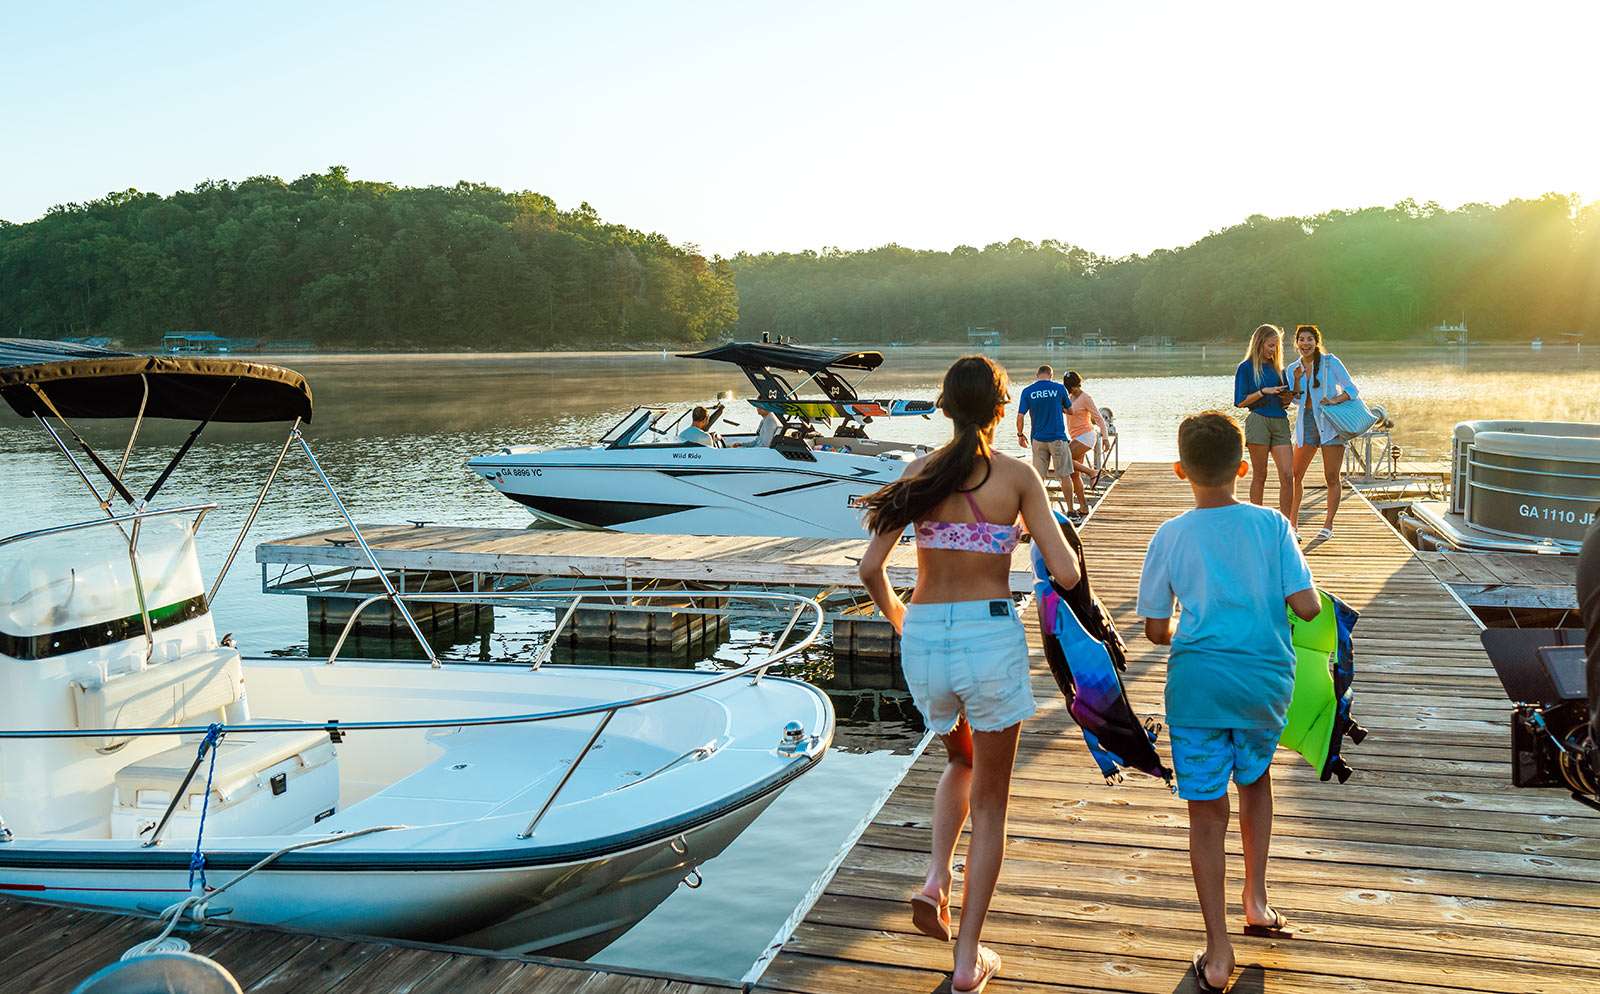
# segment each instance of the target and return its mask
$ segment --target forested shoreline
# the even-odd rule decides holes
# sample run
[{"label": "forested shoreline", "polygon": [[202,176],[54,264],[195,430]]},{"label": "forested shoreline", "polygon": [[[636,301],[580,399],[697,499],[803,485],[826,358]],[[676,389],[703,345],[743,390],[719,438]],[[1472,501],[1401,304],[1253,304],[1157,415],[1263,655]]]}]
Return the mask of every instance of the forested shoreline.
[{"label": "forested shoreline", "polygon": [[817,340],[832,337],[913,342],[962,339],[968,326],[997,327],[1008,342],[1040,341],[1046,328],[1063,325],[1073,335],[1099,330],[1127,344],[1149,336],[1196,342],[1237,339],[1258,323],[1316,322],[1344,339],[1401,340],[1420,338],[1437,323],[1467,321],[1473,340],[1509,340],[1574,331],[1600,332],[1600,206],[1553,194],[1498,206],[1470,205],[1454,210],[1412,203],[1299,218],[1254,217],[1183,248],[1112,259],[1063,242],[1013,242],[934,253],[892,245],[868,251],[741,254],[733,259],[740,299],[741,329]]},{"label": "forested shoreline", "polygon": [[1407,340],[1442,321],[1468,320],[1474,340],[1514,340],[1573,331],[1600,333],[1600,206],[1559,195],[1451,210],[1414,202],[1300,218],[1254,217],[1182,248],[1112,259],[1067,243],[1022,241],[930,252],[891,245],[869,250],[746,254],[708,259],[691,246],[603,221],[587,203],[565,212],[543,195],[472,184],[417,189],[351,179],[341,166],[288,182],[272,177],[207,182],[169,197],[132,191],[56,208],[29,224],[0,223],[0,334],[34,337],[106,336],[130,346],[150,346],[168,331],[203,329],[264,343],[302,341],[326,350],[415,350],[645,347],[767,333],[805,341],[964,342],[968,326],[997,327],[1011,343],[1035,342],[1053,325],[1075,335],[1098,330],[1128,343],[1151,335],[1193,342],[1232,339],[1259,321],[1316,321],[1345,339]]},{"label": "forested shoreline", "polygon": [[36,222],[0,227],[0,334],[39,337],[108,336],[130,345],[150,345],[170,330],[203,330],[262,342],[307,341],[322,349],[545,348],[575,343],[613,345],[641,341],[694,341],[716,336],[737,318],[737,298],[730,265],[664,238],[602,221],[588,203],[564,212],[548,197],[462,182],[452,187],[407,188],[350,179],[342,166],[287,182],[271,177],[208,183],[168,197],[131,191],[53,209]]}]

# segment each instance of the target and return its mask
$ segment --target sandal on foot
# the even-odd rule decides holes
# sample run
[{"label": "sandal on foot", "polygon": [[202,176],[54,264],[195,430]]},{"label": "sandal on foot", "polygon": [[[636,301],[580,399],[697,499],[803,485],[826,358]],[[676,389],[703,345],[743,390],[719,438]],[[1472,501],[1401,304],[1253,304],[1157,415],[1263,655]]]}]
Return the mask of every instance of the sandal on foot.
[{"label": "sandal on foot", "polygon": [[920,892],[911,896],[909,900],[913,925],[923,934],[944,942],[949,942],[952,936],[948,902],[941,904],[926,894]]},{"label": "sandal on foot", "polygon": [[1319,531],[1315,537],[1314,541],[1323,542],[1330,540],[1333,536],[1333,529],[1325,527]]},{"label": "sandal on foot", "polygon": [[978,976],[975,985],[969,988],[956,987],[952,976],[951,988],[952,994],[981,994],[985,989],[988,983],[997,975],[1002,965],[1001,957],[988,948],[980,945],[978,952]]},{"label": "sandal on foot", "polygon": [[1292,935],[1289,923],[1277,909],[1270,909],[1274,920],[1268,924],[1253,924],[1247,922],[1243,930],[1246,935],[1261,937],[1284,937]]},{"label": "sandal on foot", "polygon": [[1206,952],[1202,950],[1194,954],[1192,965],[1196,979],[1196,990],[1202,994],[1225,994],[1226,989],[1226,980],[1223,987],[1215,986],[1209,982],[1206,976]]}]

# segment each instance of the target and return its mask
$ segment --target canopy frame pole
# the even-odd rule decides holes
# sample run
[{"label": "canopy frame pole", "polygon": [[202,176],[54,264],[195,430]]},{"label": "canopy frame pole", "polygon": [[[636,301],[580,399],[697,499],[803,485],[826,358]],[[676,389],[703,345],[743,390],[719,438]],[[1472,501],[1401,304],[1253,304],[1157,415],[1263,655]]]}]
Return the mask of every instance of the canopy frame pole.
[{"label": "canopy frame pole", "polygon": [[[137,559],[137,544],[141,522],[136,519],[130,532],[122,532],[128,543],[129,562],[146,642],[144,662],[147,666],[153,656],[153,629],[147,605],[142,578]],[[111,517],[116,517],[111,510],[109,498],[101,496],[99,491],[64,441],[43,415],[36,412],[35,416],[59,449],[66,457],[84,484],[96,498],[101,510]]]},{"label": "canopy frame pole", "polygon": [[214,603],[221,586],[258,514],[295,438],[302,420],[296,417],[277,457],[259,492],[255,502],[245,519],[241,528],[211,587],[207,597],[208,603]]},{"label": "canopy frame pole", "polygon": [[[137,504],[131,494],[123,484],[119,476],[111,471],[98,454],[59,411],[39,384],[29,383],[31,390],[35,393],[78,443],[95,466],[108,481],[114,490],[131,508]],[[103,499],[102,507],[109,512],[110,501],[108,497]]]},{"label": "canopy frame pole", "polygon": [[148,505],[156,495],[187,454],[194,443],[209,424],[209,420],[199,422],[189,434],[152,484],[142,499],[143,505]]},{"label": "canopy frame pole", "polygon": [[109,516],[115,516],[110,508],[110,500],[102,496],[95,485],[64,441],[41,413],[36,412],[34,416],[61,452],[68,460],[87,489],[93,494],[100,509]]},{"label": "canopy frame pole", "polygon": [[147,409],[150,390],[148,378],[146,374],[141,373],[142,396],[140,405],[117,470],[117,476],[120,478],[124,476]]},{"label": "canopy frame pole", "polygon": [[[143,498],[143,503],[148,506],[187,454],[203,432],[220,411],[240,380],[236,376],[208,416],[197,423],[150,487]],[[300,423],[297,416],[296,424]]]},{"label": "canopy frame pole", "polygon": [[141,572],[137,558],[137,545],[143,519],[136,519],[132,525],[128,543],[129,562],[146,642],[143,664],[148,667],[153,657],[153,628],[148,606]]},{"label": "canopy frame pole", "polygon": [[393,609],[399,613],[429,660],[433,668],[439,668],[442,664],[408,609],[401,600],[383,568],[378,563],[374,553],[327,476],[297,425],[291,430],[290,438],[297,441],[329,494],[336,508],[345,521],[368,563],[375,572]]}]

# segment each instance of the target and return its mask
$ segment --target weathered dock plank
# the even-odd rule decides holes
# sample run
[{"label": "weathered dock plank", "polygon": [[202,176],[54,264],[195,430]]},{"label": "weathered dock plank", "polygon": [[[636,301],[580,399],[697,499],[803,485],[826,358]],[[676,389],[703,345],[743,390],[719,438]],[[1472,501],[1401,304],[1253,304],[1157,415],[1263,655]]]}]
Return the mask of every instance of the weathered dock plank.
[{"label": "weathered dock plank", "polygon": [[[1298,757],[1282,752],[1274,768],[1277,819],[1271,873],[1274,901],[1295,924],[1293,939],[1237,938],[1240,990],[1286,992],[1574,991],[1600,989],[1600,961],[1589,938],[1600,924],[1600,824],[1558,791],[1517,791],[1509,786],[1507,705],[1478,642],[1478,625],[1368,504],[1347,496],[1333,539],[1307,551],[1319,583],[1363,613],[1357,635],[1357,716],[1373,733],[1346,754],[1357,772],[1349,784],[1322,783]],[[1045,669],[1036,634],[1030,631],[1040,715],[1026,726],[1017,762],[1008,861],[985,938],[1007,961],[993,990],[1167,992],[1192,989],[1188,958],[1204,943],[1188,871],[1184,806],[1158,783],[1139,777],[1116,789],[1102,785]],[[935,746],[912,767],[761,982],[767,989],[795,991],[932,991],[948,968],[949,947],[914,934],[902,902],[925,875],[932,792],[943,758]],[[1090,574],[1130,643],[1129,694],[1145,713],[1160,712],[1166,650],[1146,643],[1132,605],[1144,549],[1157,525],[1190,504],[1187,488],[1164,466],[1133,466],[1100,505],[1085,531]],[[1309,537],[1320,523],[1323,492],[1312,491],[1302,533]],[[1237,833],[1231,838],[1233,894],[1242,883]]]},{"label": "weathered dock plank", "polygon": [[[226,967],[247,994],[549,994],[581,991],[585,994],[729,994],[739,988],[710,981],[589,967],[583,964],[537,957],[478,953],[434,945],[357,937],[323,936],[289,930],[222,923],[188,936],[194,950]],[[153,919],[112,914],[61,905],[25,904],[0,896],[0,917],[6,922],[0,936],[0,994],[66,994],[93,973],[117,961],[125,950],[160,931]]]},{"label": "weathered dock plank", "polygon": [[1469,606],[1577,611],[1575,588],[1577,557],[1573,555],[1545,555],[1514,553],[1426,551],[1415,554],[1440,582],[1448,584]]}]

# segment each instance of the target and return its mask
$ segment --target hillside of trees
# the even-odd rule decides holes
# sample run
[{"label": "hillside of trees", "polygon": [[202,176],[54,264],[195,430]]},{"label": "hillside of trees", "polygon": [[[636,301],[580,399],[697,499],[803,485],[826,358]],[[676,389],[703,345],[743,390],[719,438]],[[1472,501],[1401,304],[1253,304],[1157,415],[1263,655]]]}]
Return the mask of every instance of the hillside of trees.
[{"label": "hillside of trees", "polygon": [[130,345],[150,345],[168,331],[207,329],[230,337],[310,341],[323,348],[539,348],[560,344],[703,340],[729,327],[737,318],[737,300],[730,266],[663,238],[603,222],[587,204],[563,212],[546,196],[465,183],[449,187],[409,188],[350,179],[342,166],[287,182],[271,177],[205,184],[169,197],[132,191],[54,208],[36,222],[0,226],[0,334],[35,337],[108,336]]},{"label": "hillside of trees", "polygon": [[36,337],[103,336],[146,347],[171,330],[203,330],[269,342],[305,340],[326,349],[526,349],[671,344],[768,333],[805,341],[964,342],[967,326],[997,326],[1013,341],[1037,341],[1048,326],[1065,326],[1074,334],[1100,329],[1127,343],[1152,334],[1187,341],[1232,339],[1256,323],[1315,321],[1343,339],[1410,339],[1440,321],[1468,320],[1474,340],[1600,332],[1600,206],[1557,195],[1449,210],[1411,203],[1298,218],[1255,217],[1182,248],[1112,259],[1064,242],[1012,242],[940,252],[886,246],[872,250],[745,254],[726,260],[600,219],[587,204],[562,212],[548,196],[471,184],[417,189],[350,179],[342,166],[287,182],[273,177],[209,183],[169,196],[130,191],[56,208],[29,224],[0,224],[0,334]]},{"label": "hillside of trees", "polygon": [[1553,194],[1498,206],[1470,205],[1452,211],[1406,201],[1394,207],[1331,212],[1309,218],[1252,218],[1183,248],[1113,259],[1062,242],[1012,242],[935,253],[891,245],[876,249],[735,256],[742,334],[769,332],[806,340],[961,341],[968,326],[998,327],[1013,341],[1038,341],[1047,327],[1066,326],[1073,334],[1100,329],[1126,343],[1151,335],[1193,341],[1232,339],[1259,323],[1317,322],[1343,339],[1408,339],[1443,321],[1467,320],[1473,339],[1522,338],[1572,331],[1600,332],[1600,206]]}]

